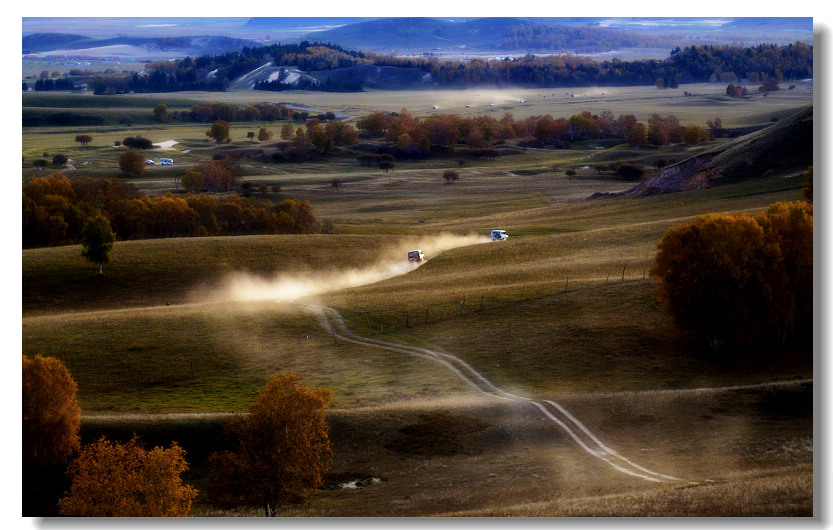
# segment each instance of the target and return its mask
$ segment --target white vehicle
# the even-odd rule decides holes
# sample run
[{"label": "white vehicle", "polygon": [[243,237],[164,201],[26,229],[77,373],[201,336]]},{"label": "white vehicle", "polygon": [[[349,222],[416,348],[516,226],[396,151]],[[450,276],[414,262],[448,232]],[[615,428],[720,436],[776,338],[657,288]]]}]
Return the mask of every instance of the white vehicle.
[{"label": "white vehicle", "polygon": [[408,262],[423,262],[425,258],[423,252],[420,250],[413,250],[408,252]]},{"label": "white vehicle", "polygon": [[160,165],[173,165],[173,160],[169,158],[161,158],[160,161]]},{"label": "white vehicle", "polygon": [[492,230],[490,234],[490,238],[494,241],[507,240],[509,236],[508,235],[504,230]]},{"label": "white vehicle", "polygon": [[155,165],[155,162],[152,160],[149,159],[145,161],[146,165]]}]

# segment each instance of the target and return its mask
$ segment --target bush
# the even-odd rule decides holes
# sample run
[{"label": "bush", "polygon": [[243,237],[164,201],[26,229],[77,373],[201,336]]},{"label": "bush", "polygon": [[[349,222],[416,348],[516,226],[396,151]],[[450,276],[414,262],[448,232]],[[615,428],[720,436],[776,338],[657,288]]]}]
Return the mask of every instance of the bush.
[{"label": "bush", "polygon": [[641,165],[628,163],[623,163],[617,167],[616,174],[620,177],[625,180],[632,181],[638,181],[642,177],[644,173],[644,169]]},{"label": "bush", "polygon": [[123,139],[122,144],[131,149],[143,149],[141,150],[149,149],[153,147],[152,141],[150,139],[144,138],[140,136],[134,137],[127,137]]}]

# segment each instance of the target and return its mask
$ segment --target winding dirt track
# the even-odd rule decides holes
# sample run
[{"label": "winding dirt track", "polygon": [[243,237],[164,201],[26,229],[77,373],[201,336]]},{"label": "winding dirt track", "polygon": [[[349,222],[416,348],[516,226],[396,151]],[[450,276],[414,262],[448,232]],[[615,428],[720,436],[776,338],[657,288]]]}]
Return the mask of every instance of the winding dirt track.
[{"label": "winding dirt track", "polygon": [[537,401],[509,393],[498,388],[464,361],[453,355],[435,350],[405,345],[356,335],[348,328],[341,315],[335,309],[297,303],[295,304],[312,310],[318,317],[322,325],[332,333],[333,337],[349,342],[366,346],[386,349],[433,360],[445,366],[479,392],[504,400],[528,403],[536,408],[547,418],[559,426],[587,453],[601,460],[619,472],[653,482],[690,482],[685,480],[652,471],[629,460],[604,444],[583,424],[558,403],[549,400]]}]

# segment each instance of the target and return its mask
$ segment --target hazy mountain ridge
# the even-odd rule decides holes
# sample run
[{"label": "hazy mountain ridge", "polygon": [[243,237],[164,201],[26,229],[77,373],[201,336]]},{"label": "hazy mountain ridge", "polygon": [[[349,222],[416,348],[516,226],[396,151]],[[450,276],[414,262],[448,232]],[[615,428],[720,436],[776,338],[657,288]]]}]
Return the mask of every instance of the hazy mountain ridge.
[{"label": "hazy mountain ridge", "polygon": [[154,51],[169,52],[173,55],[191,56],[208,55],[216,55],[234,51],[239,51],[245,47],[259,46],[257,42],[249,40],[229,37],[208,35],[185,37],[153,37],[121,36],[102,39],[95,39],[80,35],[53,33],[38,33],[23,37],[23,43],[22,50],[24,54],[37,53],[46,53],[58,50],[87,50],[118,45],[128,45],[143,48],[150,53]]}]

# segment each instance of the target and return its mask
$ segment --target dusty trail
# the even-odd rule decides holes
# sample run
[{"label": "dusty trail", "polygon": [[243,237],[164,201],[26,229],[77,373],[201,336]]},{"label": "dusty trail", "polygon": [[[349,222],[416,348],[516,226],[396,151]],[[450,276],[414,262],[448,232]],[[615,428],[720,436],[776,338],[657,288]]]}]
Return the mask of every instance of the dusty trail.
[{"label": "dusty trail", "polygon": [[381,348],[430,359],[443,364],[476,390],[499,399],[528,403],[540,410],[543,415],[563,429],[585,452],[601,460],[619,472],[654,482],[689,482],[682,479],[652,471],[629,460],[604,444],[583,424],[558,403],[548,400],[541,402],[509,393],[498,388],[481,374],[461,359],[453,355],[432,349],[404,345],[372,338],[358,336],[349,330],[341,315],[335,309],[298,303],[297,305],[307,308],[316,313],[322,325],[331,332],[334,337],[349,342],[366,346]]}]

